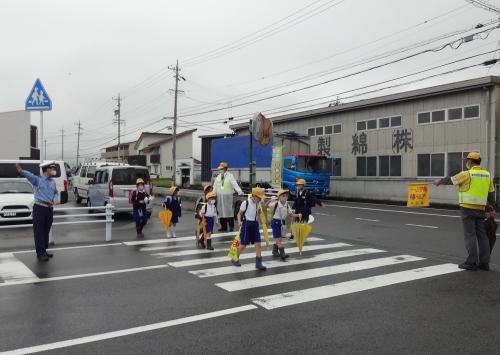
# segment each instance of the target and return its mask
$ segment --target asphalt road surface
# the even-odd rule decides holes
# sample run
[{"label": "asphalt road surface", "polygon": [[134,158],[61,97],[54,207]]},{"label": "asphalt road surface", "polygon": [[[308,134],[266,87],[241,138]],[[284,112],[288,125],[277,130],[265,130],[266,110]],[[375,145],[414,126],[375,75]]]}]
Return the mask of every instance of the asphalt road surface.
[{"label": "asphalt road surface", "polygon": [[54,258],[45,264],[37,262],[34,255],[31,229],[0,230],[0,351],[15,354],[42,352],[57,354],[221,354],[230,353],[253,354],[368,354],[500,354],[500,336],[497,328],[500,311],[500,253],[497,248],[492,255],[491,271],[464,272],[456,267],[465,257],[459,211],[435,209],[410,210],[403,207],[328,201],[324,208],[316,208],[313,231],[300,257],[293,241],[286,242],[291,258],[285,263],[273,259],[265,248],[264,263],[269,267],[265,273],[254,269],[253,248],[243,253],[241,269],[230,266],[226,255],[233,236],[228,233],[214,235],[214,253],[195,248],[193,214],[187,210],[179,225],[176,239],[167,239],[156,216],[158,206],[145,230],[146,240],[136,240],[133,222],[126,216],[118,217],[113,226],[113,242],[104,243],[104,225],[58,226],[54,232]]}]

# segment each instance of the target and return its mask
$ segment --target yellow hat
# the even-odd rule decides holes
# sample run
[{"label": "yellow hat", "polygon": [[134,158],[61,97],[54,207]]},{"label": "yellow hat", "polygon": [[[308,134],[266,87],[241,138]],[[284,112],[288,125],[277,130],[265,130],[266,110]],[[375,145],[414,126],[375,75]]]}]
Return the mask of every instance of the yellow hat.
[{"label": "yellow hat", "polygon": [[203,188],[203,192],[206,194],[207,194],[207,190],[210,188],[212,188],[212,186],[211,185],[207,185]]},{"label": "yellow hat", "polygon": [[145,183],[143,179],[142,178],[138,178],[136,181],[136,185],[142,184],[144,185]]},{"label": "yellow hat", "polygon": [[306,181],[303,179],[299,179],[296,181],[296,185],[304,185],[304,186],[306,185]]},{"label": "yellow hat", "polygon": [[214,198],[216,198],[216,194],[214,192],[210,192],[206,195],[206,199],[208,200]]},{"label": "yellow hat", "polygon": [[224,169],[228,169],[228,164],[225,162],[221,162],[218,167],[219,170]]},{"label": "yellow hat", "polygon": [[265,195],[265,189],[260,187],[255,187],[257,188],[252,188],[252,192],[251,190],[252,196],[253,196],[257,197],[261,199],[264,199]]},{"label": "yellow hat", "polygon": [[169,193],[172,194],[179,190],[179,187],[175,186],[172,186],[171,188],[170,186]]},{"label": "yellow hat", "polygon": [[466,159],[479,160],[481,159],[481,156],[479,152],[471,152],[467,155]]},{"label": "yellow hat", "polygon": [[278,197],[284,194],[287,194],[289,191],[290,190],[283,189],[279,190],[279,191],[277,195]]}]

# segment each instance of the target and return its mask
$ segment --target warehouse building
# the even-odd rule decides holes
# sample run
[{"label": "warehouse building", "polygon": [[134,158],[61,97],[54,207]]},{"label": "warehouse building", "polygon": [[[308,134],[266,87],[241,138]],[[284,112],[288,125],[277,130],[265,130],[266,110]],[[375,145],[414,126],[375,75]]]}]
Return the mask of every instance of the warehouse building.
[{"label": "warehouse building", "polygon": [[[332,175],[330,183],[330,196],[340,198],[395,201],[405,201],[407,197],[407,187],[409,182],[431,182],[437,178],[455,174],[463,168],[463,158],[469,151],[481,151],[483,158],[483,167],[491,171],[498,183],[499,150],[498,141],[500,126],[499,100],[500,96],[500,77],[490,76],[374,98],[323,108],[300,112],[272,118],[275,132],[293,131],[310,135],[311,154],[325,154],[332,159]],[[457,204],[456,190],[452,187],[436,189],[431,187],[431,202]],[[248,134],[248,123],[231,126],[237,135]]]}]

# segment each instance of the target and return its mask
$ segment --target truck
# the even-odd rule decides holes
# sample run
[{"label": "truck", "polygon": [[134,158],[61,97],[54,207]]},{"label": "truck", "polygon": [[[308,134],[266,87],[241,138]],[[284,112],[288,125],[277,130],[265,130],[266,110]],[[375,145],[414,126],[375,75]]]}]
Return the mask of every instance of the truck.
[{"label": "truck", "polygon": [[[321,154],[312,154],[310,146],[310,137],[293,132],[274,134],[272,141],[267,146],[262,146],[257,142],[253,141],[253,161],[255,162],[256,184],[263,187],[270,187],[271,175],[277,172],[272,165],[274,148],[282,147],[281,167],[281,187],[289,190],[293,194],[297,192],[296,181],[303,178],[306,182],[306,189],[318,197],[325,197],[329,195],[329,185],[332,172],[332,158]],[[211,143],[211,163],[212,171],[216,170],[220,162],[227,162],[230,170],[243,187],[249,187],[250,136],[246,135],[214,139]]]}]

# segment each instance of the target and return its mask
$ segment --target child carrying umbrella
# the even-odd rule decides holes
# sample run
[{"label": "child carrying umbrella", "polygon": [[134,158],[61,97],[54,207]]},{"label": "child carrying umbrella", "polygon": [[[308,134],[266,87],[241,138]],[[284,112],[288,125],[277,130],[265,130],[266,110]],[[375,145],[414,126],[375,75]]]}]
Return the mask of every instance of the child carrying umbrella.
[{"label": "child carrying umbrella", "polygon": [[146,207],[150,200],[149,195],[145,190],[145,181],[141,178],[136,179],[136,188],[130,194],[129,201],[133,206],[133,216],[136,226],[137,238],[144,238],[143,229],[146,224],[147,224],[148,218]]},{"label": "child carrying umbrella", "polygon": [[288,216],[295,218],[301,219],[301,214],[295,214],[288,204],[288,190],[283,190],[283,189],[278,192],[278,196],[264,203],[265,208],[271,207],[272,211],[272,219],[271,226],[275,243],[273,246],[272,255],[275,257],[280,257],[283,262],[290,256],[285,253],[285,249],[283,243],[283,230],[286,224],[286,220]]},{"label": "child carrying umbrella", "polygon": [[[199,212],[199,215],[205,224],[206,242],[206,249],[210,250],[214,250],[212,244],[211,237],[214,228],[214,224],[217,224],[218,228],[220,225],[218,219],[218,213],[216,205],[216,194],[210,191],[206,196],[207,202],[201,209]],[[201,235],[199,242],[200,244],[204,245],[204,241],[205,235]]]},{"label": "child carrying umbrella", "polygon": [[[305,189],[306,183],[305,179],[298,179],[296,183],[297,187],[297,191],[295,199],[292,208],[296,214],[301,214],[301,218],[299,218],[298,222],[309,223],[309,217],[312,212],[312,207],[317,206],[315,205],[323,206],[321,202],[313,196],[310,192]],[[293,234],[290,239],[294,239]]]},{"label": "child carrying umbrella", "polygon": [[200,196],[197,200],[195,204],[195,208],[196,230],[195,232],[196,236],[196,242],[197,246],[204,248],[205,248],[203,235],[200,236],[202,229],[202,224],[201,226],[202,219],[199,213],[202,208],[204,207],[207,202],[207,194],[213,191],[213,187],[210,185],[206,185],[203,190],[203,196]]},{"label": "child carrying umbrella", "polygon": [[170,226],[167,232],[167,237],[176,238],[176,232],[175,228],[181,216],[181,212],[182,204],[180,197],[178,195],[179,187],[173,185],[169,190],[170,196],[166,196],[163,204],[161,205],[166,209],[172,211],[172,217],[170,222]]}]

